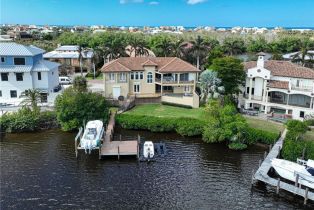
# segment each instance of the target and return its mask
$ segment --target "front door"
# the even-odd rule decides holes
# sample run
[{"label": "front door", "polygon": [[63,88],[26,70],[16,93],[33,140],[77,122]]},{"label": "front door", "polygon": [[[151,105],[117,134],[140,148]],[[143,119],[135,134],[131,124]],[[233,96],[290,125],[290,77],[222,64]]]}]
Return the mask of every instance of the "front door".
[{"label": "front door", "polygon": [[113,98],[115,99],[119,99],[117,98],[121,95],[121,91],[120,87],[113,87]]}]

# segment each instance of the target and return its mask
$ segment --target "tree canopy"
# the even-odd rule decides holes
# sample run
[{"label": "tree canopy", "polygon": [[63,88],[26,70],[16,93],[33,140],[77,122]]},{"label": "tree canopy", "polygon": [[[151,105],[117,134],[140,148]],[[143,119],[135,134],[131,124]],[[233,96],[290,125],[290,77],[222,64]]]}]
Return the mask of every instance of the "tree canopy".
[{"label": "tree canopy", "polygon": [[224,94],[227,95],[238,94],[241,92],[240,87],[245,85],[246,73],[245,75],[244,67],[240,60],[233,57],[224,57],[222,58],[218,58],[213,60],[213,63],[210,68],[217,72],[217,76],[221,81],[221,83],[224,88]]}]

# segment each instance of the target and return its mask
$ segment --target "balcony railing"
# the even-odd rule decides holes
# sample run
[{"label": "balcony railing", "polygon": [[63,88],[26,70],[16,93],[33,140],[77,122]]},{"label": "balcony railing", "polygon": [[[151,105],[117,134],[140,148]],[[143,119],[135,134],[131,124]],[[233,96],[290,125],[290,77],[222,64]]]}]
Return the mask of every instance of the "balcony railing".
[{"label": "balcony railing", "polygon": [[[262,101],[263,100],[263,96],[259,96],[251,95],[251,100],[255,100]],[[249,94],[244,93],[244,95],[243,93],[244,98],[249,99]]]},{"label": "balcony railing", "polygon": [[294,90],[304,91],[311,92],[313,91],[313,86],[301,86],[299,87],[295,86],[291,86],[291,89]]},{"label": "balcony railing", "polygon": [[162,80],[158,78],[157,78],[154,80],[158,83],[167,84],[194,84],[194,80],[180,80],[168,79],[164,79]]}]

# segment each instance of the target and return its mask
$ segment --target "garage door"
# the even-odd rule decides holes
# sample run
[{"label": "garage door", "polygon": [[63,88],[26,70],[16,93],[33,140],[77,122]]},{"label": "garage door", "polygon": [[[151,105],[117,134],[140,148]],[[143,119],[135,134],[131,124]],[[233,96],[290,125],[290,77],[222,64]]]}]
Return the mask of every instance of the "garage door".
[{"label": "garage door", "polygon": [[113,98],[117,99],[121,94],[121,90],[120,87],[113,87]]}]

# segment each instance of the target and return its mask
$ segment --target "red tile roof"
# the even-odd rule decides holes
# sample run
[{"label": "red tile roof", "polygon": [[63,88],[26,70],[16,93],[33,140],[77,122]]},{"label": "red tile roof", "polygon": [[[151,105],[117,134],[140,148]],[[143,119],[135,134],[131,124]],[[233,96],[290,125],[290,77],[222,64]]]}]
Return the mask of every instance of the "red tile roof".
[{"label": "red tile roof", "polygon": [[[264,68],[265,68],[271,71],[271,75],[274,76],[290,77],[299,78],[314,79],[314,70],[304,67],[300,66],[289,61],[284,61],[268,60],[270,61],[265,61]],[[245,62],[244,64],[245,70],[247,70],[256,67],[257,62],[256,61],[253,61],[249,62]]]},{"label": "red tile roof", "polygon": [[267,86],[272,88],[285,89],[289,89],[289,82],[287,81],[280,81],[270,80]]},{"label": "red tile roof", "polygon": [[196,67],[187,62],[180,59],[176,57],[157,57],[153,58],[141,57],[122,57],[110,62],[106,64],[102,67],[102,72],[113,72],[138,71],[142,71],[144,70],[144,66],[156,66],[157,70],[161,73],[182,72],[201,72]]}]

